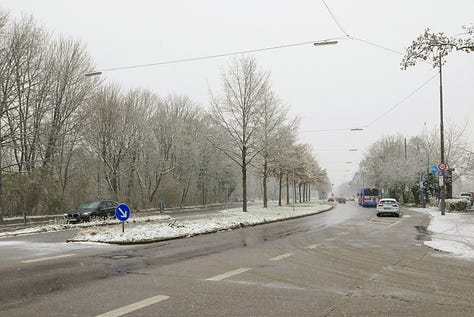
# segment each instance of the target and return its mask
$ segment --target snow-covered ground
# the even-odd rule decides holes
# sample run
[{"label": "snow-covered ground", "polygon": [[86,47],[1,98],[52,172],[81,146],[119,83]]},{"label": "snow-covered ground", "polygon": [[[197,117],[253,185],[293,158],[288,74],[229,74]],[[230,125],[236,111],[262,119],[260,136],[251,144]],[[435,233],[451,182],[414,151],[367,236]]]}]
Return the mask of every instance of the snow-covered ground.
[{"label": "snow-covered ground", "polygon": [[[5,237],[17,236],[33,234],[40,233],[60,231],[72,230],[80,228],[102,228],[109,225],[113,224],[117,224],[117,220],[111,219],[107,220],[96,220],[89,222],[75,224],[71,224],[60,222],[50,224],[46,225],[36,226],[29,228],[21,229],[12,231],[0,232],[0,238]],[[171,217],[168,215],[156,215],[154,216],[135,217],[129,220],[134,223],[140,223],[157,221],[170,219]]]},{"label": "snow-covered ground", "polygon": [[430,223],[427,230],[431,233],[431,241],[424,241],[424,244],[434,249],[449,253],[454,256],[466,259],[474,260],[474,212],[456,213],[446,212],[445,215],[441,215],[441,213],[437,207],[431,208],[410,208],[413,210],[419,212],[430,214]]},{"label": "snow-covered ground", "polygon": [[189,220],[179,220],[173,219],[163,222],[146,223],[129,227],[125,223],[125,232],[122,232],[122,226],[111,226],[104,228],[93,227],[83,230],[71,241],[78,242],[88,241],[91,242],[99,242],[123,244],[147,243],[182,237],[186,237],[242,227],[308,215],[330,210],[333,206],[329,205],[311,203],[313,204],[299,204],[294,209],[290,206],[269,206],[269,208],[265,208],[254,206],[249,206],[246,213],[242,212],[242,208],[227,209],[219,212],[219,215],[211,217],[200,218]]}]

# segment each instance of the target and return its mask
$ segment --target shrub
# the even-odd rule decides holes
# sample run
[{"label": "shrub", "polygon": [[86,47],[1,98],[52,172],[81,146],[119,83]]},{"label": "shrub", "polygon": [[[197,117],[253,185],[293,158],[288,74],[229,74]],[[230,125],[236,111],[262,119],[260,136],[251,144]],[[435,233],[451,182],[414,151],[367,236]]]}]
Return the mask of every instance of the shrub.
[{"label": "shrub", "polygon": [[467,201],[463,199],[446,199],[446,205],[449,211],[465,211],[467,208]]}]

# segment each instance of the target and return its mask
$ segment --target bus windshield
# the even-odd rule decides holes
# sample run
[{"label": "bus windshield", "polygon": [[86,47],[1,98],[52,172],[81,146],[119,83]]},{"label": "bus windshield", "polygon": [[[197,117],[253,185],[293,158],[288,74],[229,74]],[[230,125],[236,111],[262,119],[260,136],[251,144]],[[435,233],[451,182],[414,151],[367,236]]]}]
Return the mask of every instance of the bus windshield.
[{"label": "bus windshield", "polygon": [[376,188],[366,188],[365,191],[365,196],[378,196],[378,189]]}]

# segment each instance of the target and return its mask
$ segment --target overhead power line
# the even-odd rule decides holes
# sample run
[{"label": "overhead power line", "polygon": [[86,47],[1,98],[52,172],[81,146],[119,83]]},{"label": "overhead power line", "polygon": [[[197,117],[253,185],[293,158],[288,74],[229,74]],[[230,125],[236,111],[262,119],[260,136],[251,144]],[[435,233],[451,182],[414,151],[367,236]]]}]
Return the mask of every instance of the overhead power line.
[{"label": "overhead power line", "polygon": [[[384,112],[369,123],[359,127],[362,128],[368,128],[374,124],[376,122],[394,110],[410,98],[423,88],[430,82],[439,75],[437,71],[435,74],[416,88],[409,94],[398,102],[389,108]],[[326,129],[314,130],[305,130],[300,132],[304,133],[327,132],[344,131],[353,130],[351,131],[361,130],[363,129],[358,129],[351,127],[347,127],[345,128]]]},{"label": "overhead power line", "polygon": [[95,70],[89,73],[90,74],[112,71],[128,69],[140,68],[154,66],[172,64],[195,61],[209,59],[239,55],[264,51],[274,50],[293,47],[306,45],[313,44],[317,45],[332,44],[340,38],[330,38],[332,39],[327,39],[295,43],[281,45],[269,47],[238,51],[226,53],[211,55],[182,59],[173,60],[156,62],[152,63],[132,65],[128,66],[119,67],[102,69]]},{"label": "overhead power line", "polygon": [[392,111],[402,104],[407,100],[414,95],[424,87],[435,78],[439,75],[437,71],[433,76],[419,86],[414,90],[407,96],[398,102],[368,124],[367,127],[369,127],[379,120]]},{"label": "overhead power line", "polygon": [[350,38],[350,35],[349,35],[338,21],[332,11],[324,0],[322,0],[323,3],[327,9],[331,17],[335,23],[345,36]]}]

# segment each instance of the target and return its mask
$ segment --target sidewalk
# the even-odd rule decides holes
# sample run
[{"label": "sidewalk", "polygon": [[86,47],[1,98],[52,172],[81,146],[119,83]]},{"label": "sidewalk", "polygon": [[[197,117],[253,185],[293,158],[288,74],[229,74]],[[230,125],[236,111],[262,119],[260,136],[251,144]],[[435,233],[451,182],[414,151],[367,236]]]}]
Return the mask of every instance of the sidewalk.
[{"label": "sidewalk", "polygon": [[431,208],[409,208],[412,210],[430,215],[430,223],[427,230],[431,233],[431,241],[424,241],[424,244],[436,250],[449,253],[453,256],[465,259],[474,260],[474,211],[469,211],[464,213],[452,212],[447,212],[443,216],[437,207]]}]

